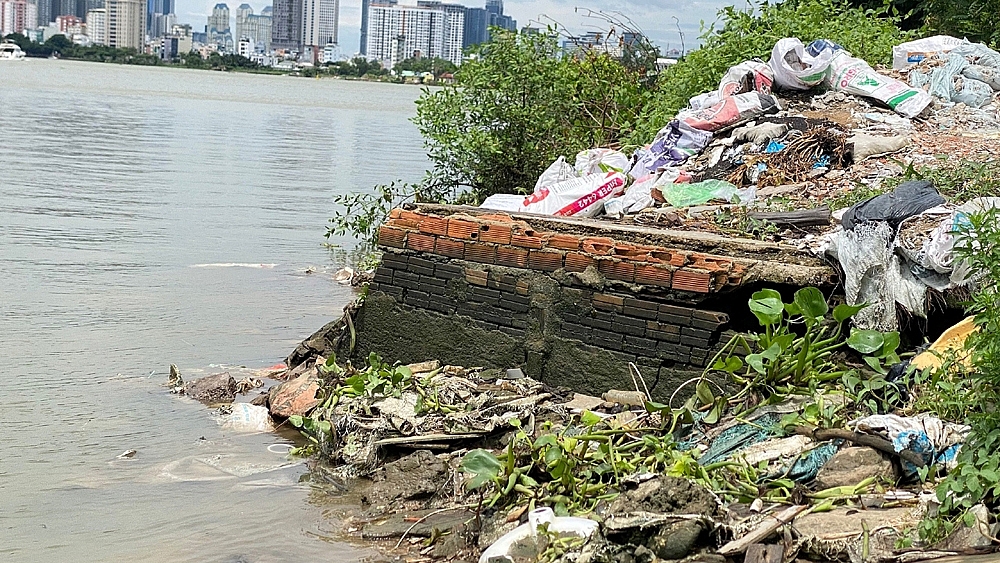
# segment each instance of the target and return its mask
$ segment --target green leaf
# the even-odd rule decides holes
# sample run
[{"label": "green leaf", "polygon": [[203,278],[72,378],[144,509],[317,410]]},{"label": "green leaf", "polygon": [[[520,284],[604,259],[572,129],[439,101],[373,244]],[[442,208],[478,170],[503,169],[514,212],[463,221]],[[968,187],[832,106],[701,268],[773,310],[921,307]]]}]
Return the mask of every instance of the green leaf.
[{"label": "green leaf", "polygon": [[844,304],[839,304],[834,308],[833,313],[834,320],[839,324],[852,317],[867,306],[867,304],[852,305]]},{"label": "green leaf", "polygon": [[744,366],[743,361],[738,357],[734,356],[730,356],[726,358],[721,358],[713,364],[712,369],[716,371],[724,371],[731,374],[740,370]]},{"label": "green leaf", "polygon": [[293,415],[288,417],[288,422],[297,428],[301,428],[303,425],[303,417],[300,415]]},{"label": "green leaf", "polygon": [[777,324],[781,319],[784,313],[784,305],[778,292],[770,289],[763,289],[753,294],[749,302],[749,307],[751,311],[757,318],[762,327]]},{"label": "green leaf", "polygon": [[712,409],[708,412],[702,422],[706,424],[716,424],[721,418],[726,402],[724,398],[720,397],[715,402]]},{"label": "green leaf", "polygon": [[763,364],[764,358],[762,354],[748,354],[745,359],[747,364],[755,371],[760,374],[765,374],[766,370]]},{"label": "green leaf", "polygon": [[847,340],[848,345],[853,349],[863,354],[870,354],[880,350],[886,340],[881,332],[873,330],[862,330],[854,328],[851,332],[850,336]]},{"label": "green leaf", "polygon": [[795,292],[793,301],[799,308],[802,315],[808,319],[821,319],[828,313],[829,308],[825,298],[818,288],[812,287],[804,287]]},{"label": "green leaf", "polygon": [[477,489],[489,482],[496,480],[499,476],[502,465],[495,455],[488,451],[483,449],[477,449],[471,451],[464,456],[460,465],[462,471],[473,475],[473,479],[467,484],[467,489],[472,490]]},{"label": "green leaf", "polygon": [[601,417],[594,413],[588,410],[582,414],[580,419],[582,424],[588,427],[592,427],[601,422]]},{"label": "green leaf", "polygon": [[696,396],[703,406],[704,405],[712,404],[715,399],[708,382],[703,380],[696,385]]},{"label": "green leaf", "polygon": [[880,357],[886,357],[893,356],[900,343],[900,336],[898,332],[891,332],[883,333],[884,341],[879,353]]}]

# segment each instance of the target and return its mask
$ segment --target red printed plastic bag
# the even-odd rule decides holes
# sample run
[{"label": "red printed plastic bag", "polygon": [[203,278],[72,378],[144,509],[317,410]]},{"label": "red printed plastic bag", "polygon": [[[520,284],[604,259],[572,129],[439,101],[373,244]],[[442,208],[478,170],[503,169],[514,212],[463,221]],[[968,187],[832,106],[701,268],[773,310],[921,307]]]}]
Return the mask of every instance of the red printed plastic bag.
[{"label": "red printed plastic bag", "polygon": [[558,216],[593,217],[603,212],[605,200],[623,194],[626,182],[625,176],[617,171],[604,174],[592,174],[564,181],[541,188],[525,199],[521,211],[529,213]]}]

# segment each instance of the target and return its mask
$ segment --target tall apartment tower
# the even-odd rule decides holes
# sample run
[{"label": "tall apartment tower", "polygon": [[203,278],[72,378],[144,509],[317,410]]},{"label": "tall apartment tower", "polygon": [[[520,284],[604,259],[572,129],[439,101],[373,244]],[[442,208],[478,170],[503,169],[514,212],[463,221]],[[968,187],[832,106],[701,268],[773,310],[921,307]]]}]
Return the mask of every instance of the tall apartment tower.
[{"label": "tall apartment tower", "polygon": [[147,8],[146,33],[151,37],[156,37],[164,35],[169,32],[176,18],[171,19],[163,16],[171,15],[175,13],[174,4],[176,0],[147,0]]},{"label": "tall apartment tower", "polygon": [[107,12],[106,8],[95,8],[87,11],[85,22],[87,26],[87,33],[92,43],[99,45],[107,45],[107,39],[106,33],[107,29]]},{"label": "tall apartment tower", "polygon": [[339,0],[302,0],[302,43],[305,48],[322,49],[325,45],[338,43]]},{"label": "tall apartment tower", "polygon": [[442,37],[439,57],[451,61],[457,65],[461,64],[463,55],[465,14],[467,8],[461,5],[443,3],[439,0],[418,0],[417,6],[440,10],[444,13],[443,25],[440,30]]},{"label": "tall apartment tower", "polygon": [[[416,6],[404,6],[393,3],[372,3],[369,8],[367,43],[367,58],[380,61],[384,67],[391,69],[407,58],[420,57],[432,58],[444,56],[445,43],[446,11],[439,2],[427,3]],[[458,52],[460,61],[461,48]]]},{"label": "tall apartment tower", "polygon": [[235,14],[235,34],[234,39],[238,41],[243,38],[249,39],[252,43],[252,52],[261,51],[266,52],[270,50],[272,29],[271,7],[266,7],[260,15],[255,15],[251,6],[244,3],[237,8]]},{"label": "tall apartment tower", "polygon": [[214,30],[219,33],[224,33],[230,31],[230,12],[227,4],[223,3],[219,3],[214,6],[211,14],[208,19],[208,25],[209,31]]},{"label": "tall apartment tower", "polygon": [[22,33],[27,29],[36,27],[38,18],[36,5],[25,0],[0,0],[0,36],[7,35],[13,33]]},{"label": "tall apartment tower", "polygon": [[272,30],[271,41],[273,49],[284,49],[301,51],[302,43],[303,0],[274,0],[272,15]]},{"label": "tall apartment tower", "polygon": [[105,30],[106,44],[111,47],[120,48],[132,48],[141,51],[143,47],[146,18],[146,0],[106,0],[106,11]]},{"label": "tall apartment tower", "polygon": [[360,43],[359,52],[362,56],[367,56],[368,27],[369,13],[369,6],[370,0],[361,0],[362,11],[361,18]]}]

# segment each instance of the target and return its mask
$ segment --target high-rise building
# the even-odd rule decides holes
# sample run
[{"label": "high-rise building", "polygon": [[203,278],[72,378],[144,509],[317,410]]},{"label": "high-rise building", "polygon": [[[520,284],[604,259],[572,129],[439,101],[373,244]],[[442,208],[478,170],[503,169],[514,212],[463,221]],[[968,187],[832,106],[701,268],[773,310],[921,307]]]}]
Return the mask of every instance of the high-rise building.
[{"label": "high-rise building", "polygon": [[38,22],[37,7],[36,5],[26,0],[0,0],[0,36],[4,36],[12,33],[22,33],[27,29],[32,29],[36,27]]},{"label": "high-rise building", "polygon": [[368,30],[369,8],[370,0],[361,0],[362,8],[361,20],[360,41],[359,53],[363,56],[367,55],[367,36]]},{"label": "high-rise building", "polygon": [[106,29],[107,11],[104,7],[88,10],[85,20],[88,34],[92,43],[99,45],[107,45]]},{"label": "high-rise building", "polygon": [[461,5],[443,3],[439,0],[418,0],[417,5],[423,7],[442,10],[444,14],[443,26],[441,30],[442,36],[442,44],[440,57],[456,64],[461,64],[463,53],[464,24],[466,7]]},{"label": "high-rise building", "polygon": [[484,8],[467,8],[465,12],[464,21],[463,48],[465,48],[487,42],[489,38],[488,29],[490,16]]},{"label": "high-rise building", "polygon": [[210,34],[213,30],[219,33],[224,33],[230,31],[230,12],[227,4],[223,3],[219,3],[214,6],[211,14],[208,18],[207,30]]},{"label": "high-rise building", "polygon": [[107,45],[116,48],[132,48],[142,51],[144,42],[144,34],[146,18],[145,12],[146,8],[146,0],[106,0],[106,19],[105,32]]},{"label": "high-rise building", "polygon": [[372,3],[369,8],[367,55],[369,59],[377,60],[386,68],[393,68],[402,61],[409,58],[428,58],[441,57],[443,53],[445,18],[445,11],[439,6],[402,6],[395,3]]},{"label": "high-rise building", "polygon": [[509,16],[503,14],[503,0],[487,0],[485,8],[466,8],[465,12],[463,42],[463,49],[486,42],[490,40],[489,28],[496,27],[516,32],[516,21]]},{"label": "high-rise building", "polygon": [[272,18],[272,30],[271,41],[273,49],[301,51],[302,43],[303,0],[274,0]]},{"label": "high-rise building", "polygon": [[[251,52],[266,52],[270,51],[272,28],[271,8],[266,6],[260,15],[255,15],[252,8],[247,4],[241,4],[236,11],[236,21],[234,38],[238,41],[245,38],[252,42]],[[239,45],[236,50],[239,51]]]},{"label": "high-rise building", "polygon": [[172,18],[164,17],[175,14],[175,0],[147,0],[147,12],[146,33],[151,37],[161,37],[169,33],[172,27],[176,22],[176,17]]},{"label": "high-rise building", "polygon": [[326,44],[336,44],[338,40],[338,26],[339,0],[302,0],[302,38],[303,52],[312,51],[314,63],[318,58]]}]

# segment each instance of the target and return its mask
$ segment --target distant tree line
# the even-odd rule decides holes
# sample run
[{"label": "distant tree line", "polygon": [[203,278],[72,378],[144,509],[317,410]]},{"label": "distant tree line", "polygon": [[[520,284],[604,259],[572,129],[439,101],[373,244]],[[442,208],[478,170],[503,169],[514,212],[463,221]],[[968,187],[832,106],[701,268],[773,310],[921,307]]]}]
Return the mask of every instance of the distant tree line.
[{"label": "distant tree line", "polygon": [[51,37],[43,43],[36,43],[20,33],[11,33],[3,39],[16,43],[29,57],[49,57],[54,55],[65,59],[148,66],[169,65],[179,65],[191,68],[218,70],[242,69],[251,70],[262,68],[259,64],[239,55],[223,55],[213,52],[206,60],[195,52],[181,54],[179,61],[164,61],[158,55],[141,53],[132,48],[117,48],[101,45],[84,46],[75,44],[64,35],[58,34]]}]

